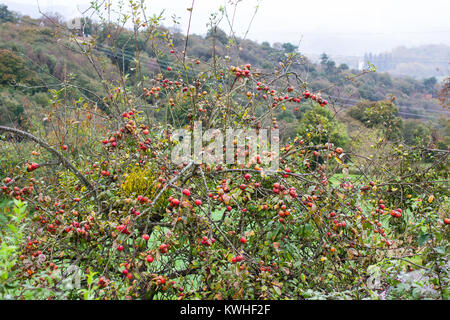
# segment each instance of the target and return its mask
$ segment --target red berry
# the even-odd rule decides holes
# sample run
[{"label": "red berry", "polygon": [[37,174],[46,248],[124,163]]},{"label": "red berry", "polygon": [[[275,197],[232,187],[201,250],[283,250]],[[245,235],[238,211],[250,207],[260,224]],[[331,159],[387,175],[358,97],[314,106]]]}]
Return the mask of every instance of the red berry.
[{"label": "red berry", "polygon": [[200,199],[196,199],[195,202],[196,205],[199,206],[203,203],[202,202]]},{"label": "red berry", "polygon": [[167,253],[167,244],[161,244],[159,248],[160,252],[163,253]]}]

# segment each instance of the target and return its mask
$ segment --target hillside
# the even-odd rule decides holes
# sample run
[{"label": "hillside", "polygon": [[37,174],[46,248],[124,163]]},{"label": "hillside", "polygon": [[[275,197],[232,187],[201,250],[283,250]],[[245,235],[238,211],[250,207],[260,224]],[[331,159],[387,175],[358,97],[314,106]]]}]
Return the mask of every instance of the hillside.
[{"label": "hillside", "polygon": [[[15,19],[4,19],[0,25],[0,67],[0,111],[2,115],[0,123],[18,123],[24,126],[28,114],[38,113],[41,108],[48,108],[51,103],[52,91],[68,86],[102,109],[104,92],[95,72],[91,67],[87,58],[80,53],[81,48],[67,38],[67,31],[56,27],[51,18],[33,19],[26,16],[17,15]],[[362,76],[359,71],[350,69],[344,64],[338,65],[324,53],[319,64],[315,64],[305,57],[301,58],[301,63],[291,64],[290,69],[293,74],[301,74],[303,83],[307,85],[310,90],[319,92],[331,102],[337,106],[351,107],[361,100],[376,101],[395,99],[395,104],[399,110],[398,115],[405,119],[410,118],[426,121],[430,120],[439,127],[438,118],[448,119],[450,111],[442,109],[438,102],[437,98],[443,84],[432,78],[421,81],[411,78],[397,77],[385,72],[371,72],[367,69]],[[266,42],[259,44],[251,40],[231,39],[218,28],[209,32],[206,36],[190,35],[187,49],[188,54],[208,64],[213,63],[213,50],[218,57],[225,57],[230,42],[238,43],[240,50],[233,50],[230,59],[237,64],[241,62],[249,63],[259,70],[261,74],[274,72],[294,53],[302,50],[289,43],[271,45]],[[113,63],[119,63],[124,73],[132,73],[135,67],[134,60],[136,45],[130,40],[132,33],[125,30],[116,41],[117,48],[113,51],[106,31],[90,20],[84,35],[74,34],[81,43],[95,39],[94,47],[98,55],[103,57],[102,63],[110,69],[107,76],[110,80],[119,76],[113,72]],[[172,57],[167,48],[155,53],[151,42],[139,40],[137,44],[143,64],[142,72],[147,75],[153,74],[170,64]],[[174,50],[183,51],[185,43],[185,35],[178,33],[170,35]],[[288,123],[283,127],[296,126],[291,120],[299,117],[305,112],[295,113],[295,109],[289,109],[283,112],[282,119],[288,119]],[[167,36],[167,29],[159,25],[163,37]],[[287,81],[297,81],[293,78]]]},{"label": "hillside", "polygon": [[445,45],[424,45],[422,46],[408,48],[404,47],[397,47],[390,52],[386,52],[379,54],[366,54],[363,60],[374,64],[380,71],[387,72],[397,76],[408,76],[420,79],[421,78],[426,78],[435,77],[442,80],[450,74],[450,47]]}]

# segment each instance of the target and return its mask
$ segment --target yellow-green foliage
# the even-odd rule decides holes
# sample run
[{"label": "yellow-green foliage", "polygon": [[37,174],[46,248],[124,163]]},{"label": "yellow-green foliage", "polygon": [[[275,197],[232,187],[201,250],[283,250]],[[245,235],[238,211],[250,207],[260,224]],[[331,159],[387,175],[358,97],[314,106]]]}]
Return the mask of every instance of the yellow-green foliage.
[{"label": "yellow-green foliage", "polygon": [[[129,197],[143,196],[147,196],[151,201],[155,198],[159,192],[161,187],[161,183],[158,183],[157,174],[156,170],[150,167],[143,168],[139,166],[130,167],[128,172],[124,176],[124,181],[122,184],[122,195]],[[164,208],[166,203],[169,196],[167,191],[161,195],[154,207],[156,212],[157,212]]]},{"label": "yellow-green foliage", "polygon": [[127,196],[138,195],[149,196],[156,187],[156,184],[152,170],[148,168],[142,168],[138,166],[131,168],[129,172],[124,175],[125,179],[122,185],[123,194]]}]

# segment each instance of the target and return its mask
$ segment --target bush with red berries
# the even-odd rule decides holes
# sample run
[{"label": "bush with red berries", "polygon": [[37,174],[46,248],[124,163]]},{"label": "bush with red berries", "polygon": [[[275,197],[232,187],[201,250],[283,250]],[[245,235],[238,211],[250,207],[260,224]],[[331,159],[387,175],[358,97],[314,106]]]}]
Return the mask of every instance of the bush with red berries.
[{"label": "bush with red berries", "polygon": [[[277,114],[286,108],[301,108],[304,103],[332,109],[324,94],[310,90],[288,71],[290,64],[301,63],[301,57],[287,57],[272,75],[263,74],[255,66],[232,64],[229,58],[214,57],[214,63],[206,63],[189,56],[189,49],[176,47],[170,34],[155,36],[161,30],[149,21],[135,25],[136,35],[153,40],[161,55],[176,56],[160,68],[160,72],[152,76],[143,75],[136,61],[136,72],[126,76],[117,64],[118,79],[101,78],[105,91],[103,112],[89,114],[95,106],[88,103],[82,111],[90,116],[67,113],[82,129],[54,119],[45,140],[35,133],[1,126],[0,131],[22,137],[22,142],[3,141],[9,153],[20,143],[26,151],[18,156],[17,165],[5,168],[1,186],[2,197],[28,203],[28,214],[24,221],[26,227],[16,266],[18,281],[49,290],[49,297],[119,299],[299,299],[319,297],[376,298],[379,292],[386,291],[392,278],[381,276],[382,285],[376,289],[366,286],[372,268],[401,272],[407,266],[429,268],[440,296],[448,297],[448,274],[444,266],[448,258],[448,190],[441,181],[448,179],[448,153],[436,151],[430,165],[422,166],[425,146],[393,148],[368,160],[365,167],[354,167],[352,160],[359,157],[344,146],[333,145],[331,136],[321,136],[324,142],[315,143],[308,134],[283,141],[278,154],[265,153],[248,159],[245,164],[196,163],[190,160],[178,165],[171,162],[171,152],[178,142],[172,133],[180,127],[192,132],[195,122],[201,122],[205,128],[220,129],[224,132],[229,128],[277,129]],[[52,282],[43,277],[56,269],[65,270],[73,265],[80,273],[80,287],[61,288],[64,271]],[[109,58],[100,55],[92,38],[88,44],[92,50],[85,51],[94,68],[101,68],[95,61]],[[269,173],[263,165],[267,158],[278,156],[280,169]],[[121,28],[105,24],[112,44],[116,41]],[[56,99],[53,112],[65,112],[61,100]],[[239,152],[248,152],[248,145],[234,151],[236,158]],[[17,290],[14,298],[23,298],[25,293]],[[359,171],[357,176],[348,174],[349,169]],[[61,147],[61,132],[67,142]],[[139,11],[131,10],[137,21]],[[381,143],[373,151],[381,150]]]}]

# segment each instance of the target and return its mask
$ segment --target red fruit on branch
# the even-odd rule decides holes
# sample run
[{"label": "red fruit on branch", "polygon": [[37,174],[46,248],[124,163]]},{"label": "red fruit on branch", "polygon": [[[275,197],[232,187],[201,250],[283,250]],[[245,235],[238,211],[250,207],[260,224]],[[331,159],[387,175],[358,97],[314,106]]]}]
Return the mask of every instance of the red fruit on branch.
[{"label": "red fruit on branch", "polygon": [[29,172],[31,172],[38,168],[40,166],[36,163],[32,163],[28,165],[27,170]]},{"label": "red fruit on branch", "polygon": [[181,202],[177,199],[172,199],[172,201],[170,203],[171,207],[175,207],[179,205],[180,203]]},{"label": "red fruit on branch", "polygon": [[163,253],[167,253],[167,251],[168,245],[166,244],[161,244],[159,248],[160,252]]}]

